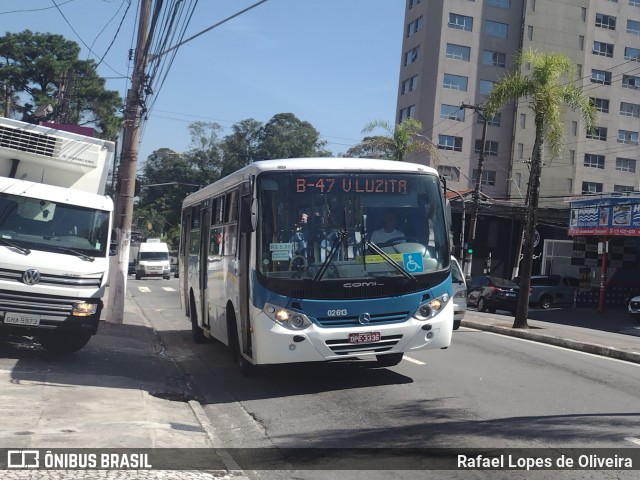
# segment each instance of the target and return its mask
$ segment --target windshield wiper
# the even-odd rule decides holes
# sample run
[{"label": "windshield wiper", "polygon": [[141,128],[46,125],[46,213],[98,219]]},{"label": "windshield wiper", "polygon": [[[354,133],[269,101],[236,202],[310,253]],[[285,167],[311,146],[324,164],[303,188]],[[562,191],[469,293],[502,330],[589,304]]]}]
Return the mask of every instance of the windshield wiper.
[{"label": "windshield wiper", "polygon": [[90,256],[70,248],[56,246],[53,248],[67,252],[68,252],[81,258],[84,260],[92,262],[95,261],[95,257]]},{"label": "windshield wiper", "polygon": [[[401,267],[385,252],[377,245],[369,240],[364,239],[365,250],[366,252],[366,248],[369,248],[382,257],[388,263],[395,269],[407,278],[411,280],[416,281],[416,277],[405,270]],[[364,257],[365,261],[366,263],[366,257]]]},{"label": "windshield wiper", "polygon": [[11,242],[4,238],[0,237],[0,243],[3,243],[2,244],[16,249],[25,255],[29,255],[31,252],[31,250],[25,247],[20,246],[12,242]]},{"label": "windshield wiper", "polygon": [[324,275],[329,266],[332,261],[338,250],[339,245],[347,238],[347,232],[345,228],[345,230],[336,231],[336,237],[334,241],[331,249],[317,274],[316,275],[313,280],[314,282],[318,282]]}]

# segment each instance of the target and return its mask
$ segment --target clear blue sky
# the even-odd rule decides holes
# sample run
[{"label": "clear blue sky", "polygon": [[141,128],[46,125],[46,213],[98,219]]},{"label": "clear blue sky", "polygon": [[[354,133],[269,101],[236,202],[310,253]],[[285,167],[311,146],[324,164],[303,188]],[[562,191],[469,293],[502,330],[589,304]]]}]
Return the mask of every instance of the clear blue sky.
[{"label": "clear blue sky", "polygon": [[[194,121],[214,121],[224,127],[222,135],[228,134],[230,126],[241,120],[253,118],[264,123],[277,113],[290,112],[315,126],[334,154],[342,153],[361,140],[363,127],[372,120],[394,121],[402,38],[405,1],[397,0],[271,0],[200,36],[181,47],[145,124],[140,146],[139,161],[143,160],[156,149],[166,147],[179,152],[187,150],[191,142],[187,126]],[[26,30],[55,33],[77,42],[82,48],[81,58],[99,59],[108,51],[98,73],[107,80],[107,88],[118,91],[124,99],[128,83],[120,76],[129,72],[128,50],[134,46],[137,21],[138,0],[133,0],[118,35],[116,33],[129,0],[55,0],[62,13],[54,6],[54,0],[1,0],[0,5],[1,34]],[[185,36],[187,38],[253,4],[256,0],[200,0]]]}]

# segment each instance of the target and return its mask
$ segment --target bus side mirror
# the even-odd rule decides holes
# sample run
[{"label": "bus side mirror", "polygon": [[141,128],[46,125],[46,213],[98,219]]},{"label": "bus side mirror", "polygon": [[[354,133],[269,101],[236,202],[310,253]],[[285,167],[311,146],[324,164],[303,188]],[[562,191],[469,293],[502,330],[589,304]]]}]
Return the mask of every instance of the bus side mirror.
[{"label": "bus side mirror", "polygon": [[246,195],[241,197],[240,204],[240,231],[245,233],[253,231],[255,222],[253,219],[252,199],[251,195]]}]

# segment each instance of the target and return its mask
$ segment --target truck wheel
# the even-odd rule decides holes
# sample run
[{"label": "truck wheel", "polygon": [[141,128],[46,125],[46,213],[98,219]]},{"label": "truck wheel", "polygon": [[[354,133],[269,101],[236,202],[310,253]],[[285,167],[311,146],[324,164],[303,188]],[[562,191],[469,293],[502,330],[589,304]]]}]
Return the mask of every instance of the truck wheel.
[{"label": "truck wheel", "polygon": [[543,295],[540,299],[539,303],[541,308],[546,309],[550,308],[552,305],[552,298],[548,295]]},{"label": "truck wheel", "polygon": [[376,355],[376,362],[379,367],[389,367],[394,366],[398,364],[402,361],[403,357],[403,353],[392,353],[394,354]]},{"label": "truck wheel", "polygon": [[38,337],[40,344],[49,352],[61,354],[70,354],[76,352],[85,346],[93,334],[85,332],[56,331],[43,334]]}]

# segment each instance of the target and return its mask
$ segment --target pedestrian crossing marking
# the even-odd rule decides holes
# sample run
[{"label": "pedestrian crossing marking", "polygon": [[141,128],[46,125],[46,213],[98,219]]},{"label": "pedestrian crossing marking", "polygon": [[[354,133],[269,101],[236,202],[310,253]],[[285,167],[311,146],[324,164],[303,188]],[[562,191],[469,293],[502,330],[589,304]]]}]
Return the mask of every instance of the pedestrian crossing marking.
[{"label": "pedestrian crossing marking", "polygon": [[425,363],[416,359],[406,356],[404,356],[404,359],[410,362],[420,365],[425,365]]},{"label": "pedestrian crossing marking", "polygon": [[640,446],[640,440],[639,438],[629,437],[625,437],[625,441],[626,440],[630,442]]},{"label": "pedestrian crossing marking", "polygon": [[176,291],[174,288],[170,287],[162,287],[162,289],[169,292]]},{"label": "pedestrian crossing marking", "polygon": [[148,287],[144,286],[139,286],[138,288],[140,292],[148,293],[152,290]]}]

